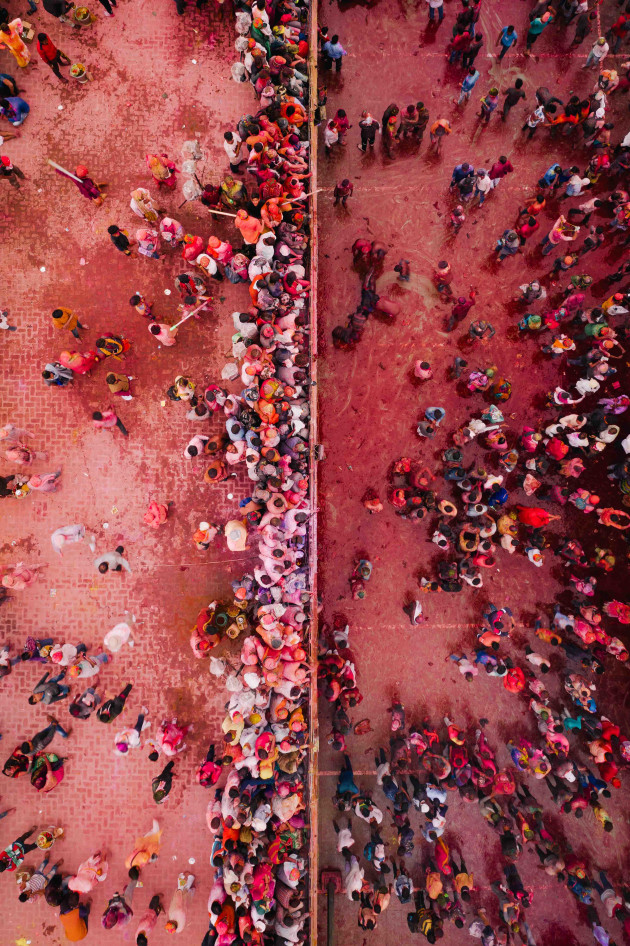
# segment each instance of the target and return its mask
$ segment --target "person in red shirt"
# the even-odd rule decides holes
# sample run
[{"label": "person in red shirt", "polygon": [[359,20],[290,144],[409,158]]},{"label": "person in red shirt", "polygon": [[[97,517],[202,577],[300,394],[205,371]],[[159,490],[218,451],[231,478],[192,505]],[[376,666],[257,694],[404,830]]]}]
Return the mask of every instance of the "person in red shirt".
[{"label": "person in red shirt", "polygon": [[455,325],[464,319],[471,308],[475,305],[476,297],[476,290],[471,288],[468,300],[466,297],[460,296],[452,308],[451,315],[448,321],[446,330],[450,332],[454,329]]},{"label": "person in red shirt", "polygon": [[516,227],[516,231],[521,240],[521,245],[524,245],[526,239],[534,233],[540,226],[539,222],[532,215],[520,226]]},{"label": "person in red shirt", "polygon": [[68,79],[61,74],[60,69],[60,65],[69,65],[71,61],[68,57],[55,46],[49,36],[44,33],[39,33],[37,41],[37,51],[44,62],[49,65],[54,73],[62,82],[67,83]]},{"label": "person in red shirt", "polygon": [[492,166],[489,172],[490,179],[497,182],[509,173],[513,172],[514,169],[512,164],[507,157],[502,155]]},{"label": "person in red shirt", "polygon": [[630,28],[630,18],[622,13],[607,32],[606,37],[610,45],[610,50],[613,54],[617,53],[622,41],[627,34]]}]

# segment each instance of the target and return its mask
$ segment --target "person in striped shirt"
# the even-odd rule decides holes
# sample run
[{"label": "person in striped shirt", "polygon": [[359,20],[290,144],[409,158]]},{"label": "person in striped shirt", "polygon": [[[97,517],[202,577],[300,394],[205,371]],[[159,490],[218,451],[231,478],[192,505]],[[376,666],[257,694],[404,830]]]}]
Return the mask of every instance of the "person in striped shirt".
[{"label": "person in striped shirt", "polygon": [[45,889],[61,865],[62,861],[57,862],[50,870],[47,875],[46,870],[49,860],[47,856],[27,881],[23,884],[18,898],[20,902],[25,902],[35,897]]}]

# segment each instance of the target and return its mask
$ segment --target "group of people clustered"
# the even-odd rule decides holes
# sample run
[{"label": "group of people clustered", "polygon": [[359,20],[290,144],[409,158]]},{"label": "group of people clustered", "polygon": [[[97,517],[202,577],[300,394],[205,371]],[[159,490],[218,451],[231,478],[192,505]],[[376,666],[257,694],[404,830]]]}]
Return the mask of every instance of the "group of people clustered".
[{"label": "group of people clustered", "polygon": [[[308,551],[309,493],[309,264],[309,214],[303,182],[309,178],[308,101],[308,4],[302,0],[236,2],[236,80],[251,81],[259,106],[223,138],[231,171],[220,184],[187,193],[209,208],[232,217],[243,246],[211,236],[207,244],[164,213],[144,186],[132,191],[130,208],[148,224],[134,239],[118,226],[108,228],[113,245],[126,256],[160,257],[162,241],[179,250],[190,269],[176,278],[184,319],[211,302],[206,277],[246,283],[250,291],[241,312],[234,312],[233,358],[221,377],[241,385],[236,394],[213,382],[200,392],[191,379],[178,376],[167,394],[188,406],[187,418],[196,424],[219,423],[216,434],[194,434],[183,455],[207,459],[204,481],[211,486],[233,474],[236,463],[245,465],[252,491],[226,526],[202,522],[192,538],[198,549],[207,549],[218,533],[224,533],[229,549],[244,549],[254,536],[259,560],[252,573],[234,581],[231,601],[213,602],[198,615],[189,640],[196,658],[211,658],[211,673],[225,680],[229,692],[220,751],[212,744],[197,773],[198,783],[210,789],[226,774],[222,787],[214,788],[207,812],[214,877],[208,900],[209,927],[202,944],[297,944],[308,938],[308,812],[307,783],[310,589]],[[60,704],[71,696],[67,680],[90,678],[91,686],[69,700],[70,716],[109,723],[122,713],[132,685],[105,701],[97,691],[98,677],[132,632],[130,617],[106,634],[104,653],[88,654],[85,646],[29,637],[22,652],[12,657],[8,644],[1,651],[0,668],[4,677],[29,660],[52,666],[34,687],[29,703]],[[0,852],[0,871],[16,872],[22,901],[42,894],[58,911],[67,940],[78,941],[87,936],[90,902],[82,898],[108,876],[106,853],[97,851],[71,875],[61,871],[62,863],[26,866],[23,858],[36,847],[47,852],[64,831],[52,825],[31,841],[38,827],[26,831]],[[52,792],[64,778],[64,758],[48,749],[53,737],[70,735],[54,715],[46,728],[16,748],[4,764],[3,775],[16,778],[28,773],[36,791]],[[22,470],[43,457],[29,447],[30,431],[8,422],[2,430],[6,457],[19,471],[2,479],[2,496],[17,499],[39,490],[52,494],[59,486],[59,473],[24,476]],[[132,923],[134,890],[146,866],[159,855],[161,829],[156,821],[125,862],[129,883],[108,902],[100,922],[108,930]],[[86,352],[67,351],[44,367],[43,380],[51,387],[64,388],[106,359],[122,360],[131,343],[111,333]],[[170,759],[151,784],[154,801],[163,804],[172,788],[176,753],[182,752],[189,727],[167,718],[149,744],[153,761],[163,753]],[[168,932],[182,933],[196,879],[183,871],[163,922]],[[147,166],[162,195],[175,188],[179,171],[167,155],[147,155]],[[162,345],[175,343],[176,327],[156,322],[149,301],[139,292],[129,300]],[[83,165],[73,173],[57,167],[95,207],[106,201],[105,184],[93,180]],[[69,544],[86,540],[94,552],[95,540],[80,523],[55,530],[51,544],[60,555]],[[134,726],[115,735],[115,751],[121,755],[140,746],[148,711],[144,706]],[[37,579],[38,569],[21,564],[4,569],[3,592],[22,590]],[[156,894],[137,925],[134,942],[145,945],[164,908]],[[121,546],[93,562],[100,573],[132,571]],[[28,66],[28,49],[20,38],[21,24],[15,20],[5,32],[18,65]],[[74,311],[59,308],[52,313],[53,324],[79,338],[84,329]],[[242,638],[239,666],[209,653],[221,640]],[[105,379],[112,395],[130,399],[132,377],[110,370]],[[112,407],[93,414],[94,427],[128,432]],[[169,516],[169,504],[153,501],[144,518],[148,526],[158,529]],[[23,177],[3,158],[4,176],[19,190]],[[193,141],[183,155],[193,166],[198,154]]]},{"label": "group of people clustered", "polygon": [[[502,408],[512,395],[512,384],[491,362],[470,366],[467,351],[482,356],[496,329],[484,318],[469,323],[448,375],[460,396],[485,400],[453,434],[442,456],[442,484],[422,458],[400,457],[391,464],[387,489],[368,488],[362,501],[369,514],[381,515],[387,502],[407,521],[425,520],[441,554],[434,574],[419,579],[419,592],[402,605],[413,627],[423,624],[425,595],[483,588],[485,570],[499,567],[505,555],[522,555],[538,569],[556,560],[567,569],[564,592],[524,630],[529,640],[513,636],[516,620],[507,604],[486,604],[468,652],[448,655],[466,682],[485,672],[529,710],[532,727],[506,744],[510,764],[501,767],[479,721],[473,736],[447,717],[436,727],[429,718],[409,723],[398,695],[392,704],[390,745],[376,752],[376,785],[356,784],[346,738],[372,732],[369,719],[351,720],[351,712],[362,700],[346,617],[338,613],[321,631],[318,685],[333,711],[329,745],[344,754],[333,804],[344,814],[335,821],[338,853],[345,859],[345,894],[358,904],[358,925],[373,930],[394,895],[407,909],[408,929],[435,943],[453,923],[486,945],[538,942],[526,913],[536,892],[519,875],[518,860],[532,854],[543,872],[568,887],[599,946],[612,946],[630,937],[630,884],[625,876],[610,879],[597,863],[575,848],[544,812],[549,796],[563,815],[583,819],[589,833],[615,830],[605,800],[621,788],[622,773],[630,763],[630,736],[596,704],[596,686],[613,658],[626,666],[630,656],[613,623],[630,624],[630,609],[619,589],[628,559],[630,487],[630,436],[624,437],[617,419],[630,405],[623,387],[630,304],[630,264],[623,262],[597,282],[584,259],[603,245],[619,254],[629,244],[630,196],[624,187],[630,162],[630,135],[614,143],[609,113],[611,93],[629,88],[613,67],[602,67],[610,45],[617,52],[630,27],[627,6],[586,63],[600,67],[591,94],[563,101],[544,86],[536,90],[536,104],[522,129],[531,137],[540,125],[549,129],[551,147],[558,137],[572,136],[575,156],[587,148],[586,170],[553,162],[539,177],[535,190],[515,211],[515,224],[500,236],[493,255],[498,262],[519,253],[550,211],[555,222],[543,240],[537,264],[559,248],[550,270],[515,289],[513,335],[557,363],[564,375],[545,399],[551,415],[541,424],[513,430]],[[349,353],[361,342],[370,316],[393,322],[401,303],[378,294],[378,280],[385,271],[388,247],[378,239],[358,238],[351,249],[362,292],[356,311],[332,331],[335,347]],[[488,866],[492,885],[479,890],[447,822],[456,796],[477,809],[499,836],[503,863]],[[463,161],[454,168],[449,188],[455,202],[447,224],[454,239],[465,223],[465,204],[476,197],[479,207],[514,166],[503,154],[488,171]],[[382,130],[385,155],[392,159],[394,144],[409,138],[418,146],[431,117],[421,101],[402,110],[391,105],[380,124],[368,112],[361,115],[359,148],[365,152]],[[468,71],[457,106],[465,104],[478,77],[473,60],[482,43],[475,27],[481,3],[462,0],[447,52]],[[542,0],[530,11],[526,53],[551,22],[577,23],[576,46],[592,31],[597,15],[583,2],[563,2],[556,10]],[[448,306],[444,328],[454,332],[478,302],[476,290],[460,296],[452,288],[462,276],[443,259],[432,273],[439,300]],[[374,563],[360,557],[349,579],[350,595],[357,601],[367,597]],[[419,439],[432,439],[447,417],[447,409],[432,402],[416,425]],[[595,522],[588,531],[563,523],[559,534],[546,528],[561,519],[553,507],[572,506]],[[329,155],[351,126],[341,109],[323,131]],[[431,391],[434,374],[428,354],[412,367],[420,390]],[[525,95],[519,78],[505,93],[502,120]],[[480,119],[487,123],[500,101],[498,88],[483,98]],[[517,39],[513,26],[503,29],[497,41],[502,60]],[[452,131],[446,118],[431,124],[431,147]],[[402,284],[411,280],[410,261],[401,258],[393,268]],[[370,831],[360,856],[355,818],[366,822]],[[390,812],[396,842],[387,843],[386,812]],[[441,0],[429,0],[432,20],[443,13]],[[336,52],[340,67],[346,52],[335,35]],[[527,501],[514,503],[509,491],[519,488]],[[331,57],[331,41],[324,35],[323,57]],[[414,808],[423,820],[414,826]],[[414,838],[424,839],[419,854]],[[560,686],[546,688],[554,676]]]}]

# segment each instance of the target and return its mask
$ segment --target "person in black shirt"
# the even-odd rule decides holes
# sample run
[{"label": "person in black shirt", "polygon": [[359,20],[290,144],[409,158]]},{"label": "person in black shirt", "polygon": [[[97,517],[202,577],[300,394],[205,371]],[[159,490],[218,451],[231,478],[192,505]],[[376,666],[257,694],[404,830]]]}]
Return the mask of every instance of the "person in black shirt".
[{"label": "person in black shirt", "polygon": [[525,99],[525,94],[522,89],[524,79],[518,78],[515,81],[514,86],[511,87],[504,93],[505,99],[502,112],[502,121],[505,121],[509,112],[521,99]]}]

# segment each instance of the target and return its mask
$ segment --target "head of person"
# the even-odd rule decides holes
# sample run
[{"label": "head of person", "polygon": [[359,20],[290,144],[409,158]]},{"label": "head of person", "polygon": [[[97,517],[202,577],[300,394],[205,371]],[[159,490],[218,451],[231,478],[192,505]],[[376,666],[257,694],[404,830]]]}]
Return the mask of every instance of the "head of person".
[{"label": "head of person", "polygon": [[232,142],[233,138],[233,133],[230,131],[228,131],[224,133],[224,140],[228,142]]},{"label": "head of person", "polygon": [[506,32],[508,36],[511,36],[514,31],[514,27],[509,25],[506,31]]},{"label": "head of person", "polygon": [[110,225],[107,232],[111,235],[116,235],[120,232],[119,228],[115,225]]},{"label": "head of person", "polygon": [[37,694],[32,694],[28,699],[29,704],[34,705],[38,703],[42,700],[44,694],[40,693],[35,693]]},{"label": "head of person", "polygon": [[332,39],[330,41],[333,45],[338,43],[339,42],[339,38],[337,34],[335,34],[330,38]]}]

